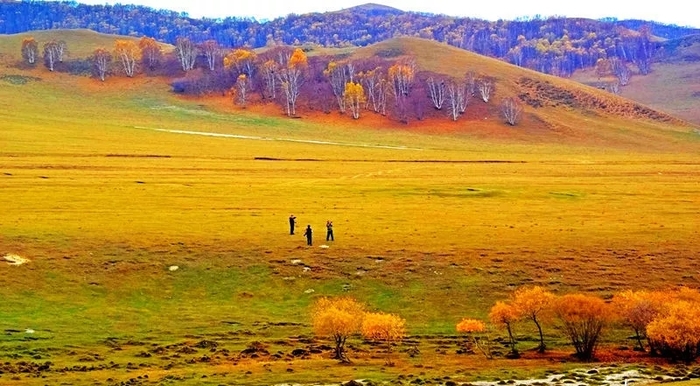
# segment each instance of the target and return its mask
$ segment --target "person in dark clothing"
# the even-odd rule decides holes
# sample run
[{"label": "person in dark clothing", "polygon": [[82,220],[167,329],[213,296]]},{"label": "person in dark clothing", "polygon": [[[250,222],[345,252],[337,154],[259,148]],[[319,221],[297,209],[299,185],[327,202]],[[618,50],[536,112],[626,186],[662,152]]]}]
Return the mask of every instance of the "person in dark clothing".
[{"label": "person in dark clothing", "polygon": [[311,246],[312,244],[312,229],[310,225],[308,225],[305,231],[304,236],[306,237],[307,241],[307,245]]},{"label": "person in dark clothing", "polygon": [[332,221],[328,220],[326,224],[327,230],[326,241],[334,241],[333,226]]},{"label": "person in dark clothing", "polygon": [[296,222],[296,218],[292,213],[289,218],[290,235],[294,235],[294,231]]}]

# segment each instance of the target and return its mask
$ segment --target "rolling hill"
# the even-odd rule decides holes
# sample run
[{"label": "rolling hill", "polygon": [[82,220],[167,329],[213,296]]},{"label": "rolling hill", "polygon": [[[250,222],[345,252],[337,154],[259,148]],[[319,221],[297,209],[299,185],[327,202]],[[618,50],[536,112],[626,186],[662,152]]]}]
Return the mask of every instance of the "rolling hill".
[{"label": "rolling hill", "polygon": [[[415,60],[419,73],[429,73],[446,78],[461,78],[468,72],[493,79],[495,87],[491,100],[487,104],[475,96],[463,117],[457,122],[451,122],[443,111],[429,111],[424,120],[415,120],[409,125],[399,125],[368,113],[357,122],[344,122],[337,117],[302,109],[302,114],[309,120],[341,125],[363,125],[370,121],[373,126],[388,126],[410,131],[440,133],[444,135],[464,135],[482,138],[529,143],[559,143],[587,146],[629,147],[666,149],[684,145],[695,138],[692,125],[680,119],[619,96],[569,80],[544,74],[427,39],[403,37],[392,39],[363,48],[333,50],[324,48],[317,49],[323,57],[331,57],[337,53],[344,60],[365,60],[376,56],[392,61],[408,58]],[[86,30],[58,31],[38,31],[32,34],[37,40],[61,39],[67,42],[71,58],[86,57],[98,46],[111,47],[119,36],[99,34]],[[51,77],[43,67],[21,70],[13,67],[19,60],[18,51],[21,40],[29,34],[0,36],[0,49],[7,64],[5,72],[35,76],[50,81]],[[500,101],[507,96],[521,100],[524,107],[524,114],[521,122],[514,129],[502,122]],[[146,81],[160,83],[162,89],[166,89],[173,78],[141,76],[136,79],[113,77],[103,86],[134,90],[134,86]],[[211,95],[200,99],[201,104],[228,114],[238,114],[241,110],[231,104],[229,97]],[[249,106],[248,111],[264,115],[277,114],[273,106]],[[76,77],[63,76],[60,81],[68,85]],[[90,80],[79,81],[89,87]],[[418,77],[416,82],[424,82],[424,78]],[[308,55],[315,55],[313,47]]]},{"label": "rolling hill", "polygon": [[[653,64],[652,72],[645,76],[632,75],[630,84],[620,89],[620,95],[690,122],[696,125],[700,125],[700,111],[696,108],[700,100],[700,35],[693,35],[684,38],[665,41],[662,45],[663,53],[658,61]],[[571,79],[593,86],[599,83],[598,77],[592,69],[577,71]]]}]

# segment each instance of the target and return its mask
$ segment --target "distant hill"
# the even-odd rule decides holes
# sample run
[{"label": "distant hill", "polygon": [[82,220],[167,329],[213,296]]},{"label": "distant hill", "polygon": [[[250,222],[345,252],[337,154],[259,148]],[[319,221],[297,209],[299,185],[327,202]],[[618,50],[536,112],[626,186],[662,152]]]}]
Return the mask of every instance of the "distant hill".
[{"label": "distant hill", "polygon": [[[700,105],[700,34],[664,41],[660,46],[660,52],[651,72],[645,76],[633,76],[628,85],[620,88],[620,95],[665,112],[698,125],[700,125],[700,110],[696,107]],[[600,77],[593,69],[577,71],[572,79],[593,86],[600,84]]]},{"label": "distant hill", "polygon": [[367,4],[335,12],[292,15],[265,22],[245,18],[193,19],[182,13],[124,4],[88,6],[74,2],[0,1],[0,33],[11,34],[35,30],[87,28],[102,33],[132,36],[148,36],[173,45],[178,37],[187,37],[196,42],[213,40],[223,47],[261,47],[273,45],[318,45],[326,47],[365,46],[399,36],[409,36],[430,39],[542,72],[567,77],[578,69],[593,67],[601,57],[616,58],[648,68],[645,63],[654,60],[660,41],[679,38],[700,32],[696,29],[639,21],[597,20],[557,17],[541,19],[490,22],[483,20],[403,11],[375,4]]},{"label": "distant hill", "polygon": [[[551,142],[580,146],[607,146],[642,149],[667,148],[687,137],[694,127],[670,115],[614,94],[570,80],[540,73],[432,40],[412,37],[399,37],[365,47],[339,50],[309,48],[307,81],[302,85],[296,116],[311,122],[326,122],[331,125],[401,128],[406,131],[459,134],[534,144]],[[182,71],[138,74],[132,79],[120,72],[120,62],[113,62],[112,72],[105,82],[74,75],[69,71],[51,73],[42,65],[28,66],[20,64],[18,49],[4,56],[5,66],[0,66],[0,81],[19,87],[20,81],[39,80],[48,86],[54,83],[65,93],[71,93],[76,86],[82,94],[112,90],[121,98],[135,98],[140,89],[147,87],[150,98],[177,99],[175,85],[190,81],[203,92],[196,91],[182,101],[233,116],[240,113],[242,108],[232,101],[229,81],[237,79],[236,70],[210,71],[202,66],[187,74]],[[342,65],[352,62],[357,80],[366,86],[367,71],[378,67],[380,78],[386,79],[390,66],[411,62],[416,65],[412,86],[400,103],[391,91],[386,90],[386,113],[374,112],[369,104],[363,109],[359,120],[353,120],[348,112],[340,113],[328,76],[322,73],[331,60]],[[428,84],[431,78],[439,84],[464,83],[471,76],[477,88],[473,94],[467,94],[468,103],[465,112],[454,121],[450,115],[449,108],[435,109],[428,94]],[[73,48],[70,60],[91,63],[77,54],[89,55],[94,45],[109,47],[120,37],[81,30],[70,31],[56,30],[30,33],[38,40],[58,36]],[[280,90],[276,97],[265,96],[260,72],[256,71],[250,80],[254,85],[246,109],[246,115],[283,117],[285,101]],[[515,127],[506,124],[503,118],[502,101],[511,98],[525,108]],[[30,34],[0,35],[0,48],[13,47]],[[259,51],[257,65],[277,56],[277,51],[290,48],[276,47]],[[485,80],[492,84],[488,103],[483,100],[479,87]],[[165,62],[173,62],[174,54],[166,53]],[[219,87],[213,92],[206,92],[209,86]]]}]

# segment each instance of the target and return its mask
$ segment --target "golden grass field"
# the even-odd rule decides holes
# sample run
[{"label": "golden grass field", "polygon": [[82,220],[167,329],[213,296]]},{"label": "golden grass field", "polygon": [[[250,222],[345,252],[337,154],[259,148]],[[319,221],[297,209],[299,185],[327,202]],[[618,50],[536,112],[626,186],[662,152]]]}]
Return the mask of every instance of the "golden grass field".
[{"label": "golden grass field", "polygon": [[[552,108],[535,111],[516,129],[474,117],[451,126],[451,122],[423,122],[408,126],[390,124],[368,115],[356,122],[346,117],[306,114],[300,119],[287,119],[271,105],[240,110],[223,97],[188,99],[171,95],[166,80],[155,78],[97,80],[4,66],[0,72],[0,255],[13,253],[32,260],[21,267],[0,263],[0,367],[0,384],[25,385],[62,384],[234,384],[331,383],[360,378],[407,383],[418,378],[436,385],[442,382],[524,378],[583,366],[570,359],[571,347],[551,328],[547,333],[554,349],[544,357],[527,351],[520,361],[454,354],[460,342],[453,328],[462,317],[484,318],[493,302],[506,298],[517,286],[539,284],[558,294],[578,291],[607,297],[622,289],[658,289],[681,285],[699,287],[700,138],[685,124],[654,122]],[[400,314],[407,322],[410,339],[397,350],[395,367],[387,367],[378,348],[356,339],[350,344],[354,365],[342,367],[322,353],[303,358],[290,355],[295,348],[312,350],[328,342],[312,337],[308,307],[317,296],[352,295],[373,309]],[[616,328],[606,336],[601,362],[665,364],[625,349],[627,332]],[[535,345],[535,331],[526,325],[517,327],[523,351]],[[269,351],[253,358],[238,353],[258,341]],[[315,247],[306,247],[300,231],[309,223],[315,230]],[[288,235],[287,218],[292,212],[299,218],[299,235]],[[333,219],[336,241],[325,243],[323,224]],[[163,129],[234,135],[240,138],[174,133]],[[411,358],[405,351],[410,345],[420,347],[420,355]],[[549,129],[535,122],[569,122]],[[497,76],[509,80],[508,68]],[[34,368],[48,361],[50,370]]]}]

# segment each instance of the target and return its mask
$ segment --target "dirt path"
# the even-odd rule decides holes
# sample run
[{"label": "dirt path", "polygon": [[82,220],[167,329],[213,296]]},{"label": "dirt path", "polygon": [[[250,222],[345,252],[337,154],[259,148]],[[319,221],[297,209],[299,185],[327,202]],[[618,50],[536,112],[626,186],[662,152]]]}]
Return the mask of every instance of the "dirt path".
[{"label": "dirt path", "polygon": [[288,138],[282,138],[253,136],[207,132],[192,131],[184,130],[177,130],[153,128],[134,126],[134,128],[148,130],[178,134],[196,135],[214,137],[249,140],[270,141],[277,141],[301,143],[338,146],[370,148],[397,150],[404,150],[421,151],[421,148],[413,148],[401,146],[379,145],[364,144],[360,143],[341,142],[314,140],[307,140]]}]

